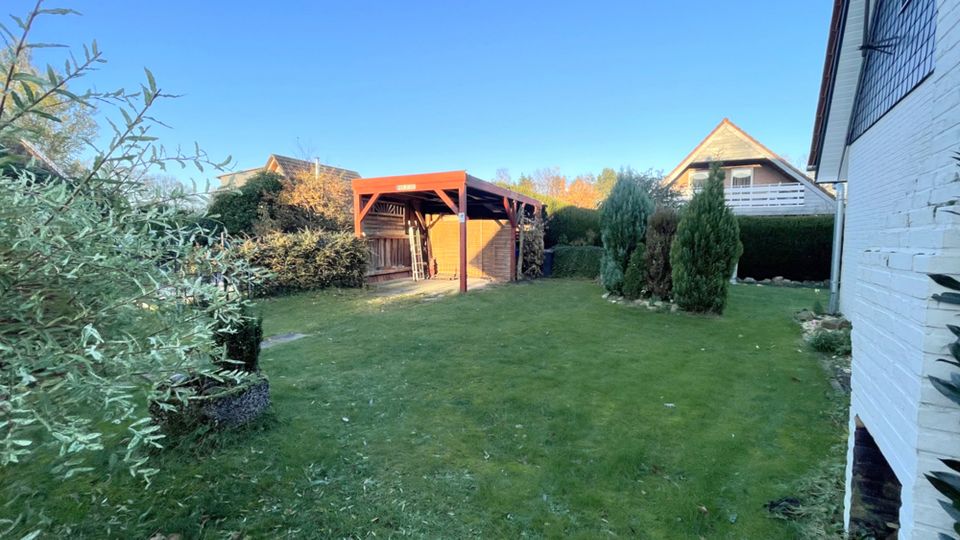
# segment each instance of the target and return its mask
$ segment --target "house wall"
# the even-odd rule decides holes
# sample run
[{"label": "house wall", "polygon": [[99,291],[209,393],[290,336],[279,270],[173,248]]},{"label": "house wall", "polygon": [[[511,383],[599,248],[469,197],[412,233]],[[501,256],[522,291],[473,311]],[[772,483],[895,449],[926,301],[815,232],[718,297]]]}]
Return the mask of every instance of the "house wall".
[{"label": "house wall", "polygon": [[[753,186],[770,185],[782,183],[796,183],[796,180],[785,175],[781,171],[766,165],[758,164],[756,165],[747,165],[732,167],[721,167],[725,174],[724,185],[727,188],[731,187],[732,181],[732,176],[730,171],[734,169],[749,168],[754,170]],[[692,175],[697,172],[709,172],[709,169],[695,169],[691,168],[686,171],[677,182],[677,187],[685,192],[690,192],[692,184]]]},{"label": "house wall", "polygon": [[[792,207],[772,207],[734,208],[734,213],[741,215],[769,216],[780,215],[807,215],[832,214],[835,210],[835,202],[818,191],[817,187],[805,187],[804,205]],[[724,183],[725,188],[730,188],[732,184],[731,169],[752,168],[754,172],[753,186],[774,185],[782,183],[797,183],[797,180],[768,165],[758,164],[722,168],[725,174]],[[691,168],[681,174],[676,184],[678,190],[686,196],[692,196],[692,175],[697,172],[705,172],[705,169],[695,169]]]},{"label": "house wall", "polygon": [[[501,220],[492,220],[470,219],[467,223],[467,276],[505,281],[510,280],[510,251],[512,247],[512,235],[509,223]],[[459,273],[459,222],[456,216],[447,216],[441,217],[429,230],[429,239],[433,256],[436,261],[438,274],[451,276]],[[435,216],[429,216],[427,222],[431,223]]]},{"label": "house wall", "polygon": [[937,362],[950,338],[944,324],[954,321],[955,312],[928,299],[939,288],[925,274],[931,272],[960,273],[960,222],[956,216],[941,210],[945,203],[960,196],[956,165],[950,156],[960,149],[960,7],[956,1],[940,0],[935,72],[850,147],[848,166],[848,201],[841,279],[841,309],[853,324],[853,359],[850,425],[851,438],[848,451],[846,515],[849,519],[854,433],[857,418],[866,426],[902,484],[899,539],[936,538],[936,532],[948,532],[952,520],[938,504],[938,494],[922,475],[928,471],[944,469],[937,458],[955,456],[960,444],[960,411],[930,386],[928,375],[943,375],[953,369]]}]

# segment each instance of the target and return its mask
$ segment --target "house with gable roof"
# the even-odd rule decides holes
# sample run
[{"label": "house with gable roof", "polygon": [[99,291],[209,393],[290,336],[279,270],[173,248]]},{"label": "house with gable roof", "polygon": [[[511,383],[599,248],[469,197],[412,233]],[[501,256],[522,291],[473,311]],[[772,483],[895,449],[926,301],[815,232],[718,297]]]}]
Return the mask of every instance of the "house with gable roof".
[{"label": "house with gable roof", "polygon": [[274,172],[290,180],[305,176],[314,175],[318,176],[325,175],[340,178],[347,183],[361,176],[355,171],[322,164],[318,160],[310,161],[275,154],[271,154],[264,166],[222,174],[217,177],[220,181],[219,189],[237,189],[252,177],[261,171]]},{"label": "house with gable roof", "polygon": [[719,162],[724,173],[725,195],[727,204],[736,214],[761,216],[770,215],[809,215],[834,213],[835,200],[830,192],[815,184],[813,180],[792,165],[785,159],[766,147],[725,117],[722,122],[686,156],[680,164],[664,177],[663,182],[675,188],[685,197],[691,197],[701,183],[706,181],[712,163]]}]

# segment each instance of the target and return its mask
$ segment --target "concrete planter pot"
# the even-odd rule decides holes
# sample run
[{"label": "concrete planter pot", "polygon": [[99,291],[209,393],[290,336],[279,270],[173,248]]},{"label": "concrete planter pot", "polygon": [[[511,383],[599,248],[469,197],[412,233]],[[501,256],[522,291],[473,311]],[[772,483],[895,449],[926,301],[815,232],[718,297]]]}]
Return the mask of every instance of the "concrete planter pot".
[{"label": "concrete planter pot", "polygon": [[[160,385],[159,390],[173,391],[174,395],[166,400],[156,400],[150,403],[150,413],[154,420],[170,434],[187,433],[203,425],[228,428],[242,426],[258,418],[270,406],[269,380],[261,374],[252,374],[248,379],[238,382],[228,380],[220,381],[205,375],[179,375]],[[177,399],[175,392],[187,390],[190,394],[184,399]]]}]

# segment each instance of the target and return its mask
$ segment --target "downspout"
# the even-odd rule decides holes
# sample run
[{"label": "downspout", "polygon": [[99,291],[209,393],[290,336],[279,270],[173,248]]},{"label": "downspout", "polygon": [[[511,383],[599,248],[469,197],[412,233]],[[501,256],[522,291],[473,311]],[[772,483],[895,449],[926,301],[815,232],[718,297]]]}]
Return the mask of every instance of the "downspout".
[{"label": "downspout", "polygon": [[836,205],[832,251],[831,264],[830,287],[830,295],[828,312],[835,315],[839,313],[839,295],[841,262],[845,206],[845,183],[840,182],[835,184]]}]

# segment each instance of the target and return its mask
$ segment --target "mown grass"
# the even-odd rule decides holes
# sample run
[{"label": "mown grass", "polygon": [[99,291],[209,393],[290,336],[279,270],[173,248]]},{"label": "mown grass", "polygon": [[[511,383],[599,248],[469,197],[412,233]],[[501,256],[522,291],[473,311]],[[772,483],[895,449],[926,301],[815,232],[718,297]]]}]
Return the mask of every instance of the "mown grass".
[{"label": "mown grass", "polygon": [[762,505],[767,501],[796,494],[802,478],[838,457],[830,450],[844,435],[835,417],[836,399],[815,356],[803,346],[791,313],[814,302],[812,290],[733,286],[728,312],[721,318],[650,312],[605,302],[595,284],[579,281],[547,280],[499,287],[443,300],[386,302],[359,291],[326,291],[263,302],[266,335],[298,331],[311,336],[263,351],[261,363],[271,380],[274,403],[270,416],[243,432],[219,435],[201,446],[181,445],[156,456],[162,470],[149,488],[125,474],[123,467],[104,458],[96,473],[60,482],[45,473],[43,460],[0,475],[1,513],[46,521],[50,536],[145,538],[156,532],[194,537],[308,538],[412,536],[438,538],[491,537],[790,538],[798,535],[802,525],[771,518]]}]

